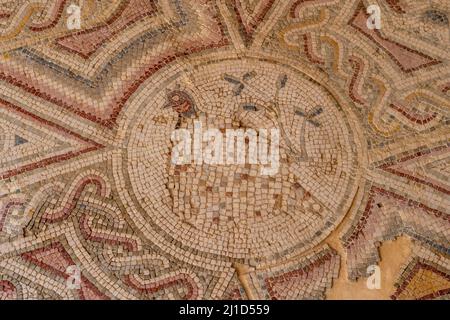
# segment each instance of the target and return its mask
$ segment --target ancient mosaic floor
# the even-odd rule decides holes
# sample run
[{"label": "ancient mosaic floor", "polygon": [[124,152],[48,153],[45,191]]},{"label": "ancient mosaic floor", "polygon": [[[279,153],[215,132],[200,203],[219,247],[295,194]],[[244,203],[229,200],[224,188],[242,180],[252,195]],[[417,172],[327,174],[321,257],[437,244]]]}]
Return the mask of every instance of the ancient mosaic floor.
[{"label": "ancient mosaic floor", "polygon": [[[436,0],[103,0],[0,0],[0,299],[444,299],[450,297],[450,55],[450,2]],[[282,132],[278,171],[271,175],[260,175],[260,164],[173,164],[171,135],[175,128],[193,132],[198,125],[219,130],[250,128],[257,130],[278,128]],[[367,6],[375,4],[380,8],[381,29],[367,27]],[[79,8],[80,26],[68,26]]]}]

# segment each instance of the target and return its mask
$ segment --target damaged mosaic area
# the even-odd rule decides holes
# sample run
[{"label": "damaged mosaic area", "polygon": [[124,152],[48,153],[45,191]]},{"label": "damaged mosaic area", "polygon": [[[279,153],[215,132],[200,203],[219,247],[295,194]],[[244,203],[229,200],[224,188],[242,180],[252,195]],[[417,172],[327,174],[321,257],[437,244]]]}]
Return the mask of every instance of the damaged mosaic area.
[{"label": "damaged mosaic area", "polygon": [[[0,1],[0,299],[446,299],[450,299],[450,101],[449,4],[442,1],[384,0],[102,0],[12,1]],[[273,175],[262,175],[260,164],[173,163],[173,132],[180,129],[195,136],[197,126],[224,133],[228,130],[280,131],[279,162]],[[366,8],[375,3],[381,9],[381,29],[368,28]],[[374,270],[380,271],[379,287],[369,286]],[[247,136],[243,144],[249,150],[251,143]]]}]

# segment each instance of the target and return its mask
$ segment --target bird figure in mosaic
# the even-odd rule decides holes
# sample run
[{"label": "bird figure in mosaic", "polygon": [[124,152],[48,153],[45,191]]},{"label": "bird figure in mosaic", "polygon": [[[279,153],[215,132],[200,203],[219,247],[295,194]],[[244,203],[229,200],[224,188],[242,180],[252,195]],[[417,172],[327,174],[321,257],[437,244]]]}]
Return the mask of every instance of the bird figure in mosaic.
[{"label": "bird figure in mosaic", "polygon": [[178,119],[176,127],[178,129],[181,125],[182,119],[192,119],[197,117],[197,114],[194,102],[190,95],[183,91],[176,90],[168,93],[167,98],[167,102],[164,108],[170,108],[178,114]]}]

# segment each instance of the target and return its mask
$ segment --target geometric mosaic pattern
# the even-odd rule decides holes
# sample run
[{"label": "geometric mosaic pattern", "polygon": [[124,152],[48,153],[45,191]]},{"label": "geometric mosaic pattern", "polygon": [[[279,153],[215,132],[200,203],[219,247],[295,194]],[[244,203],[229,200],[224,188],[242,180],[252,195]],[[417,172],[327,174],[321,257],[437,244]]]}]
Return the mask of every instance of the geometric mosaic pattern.
[{"label": "geometric mosaic pattern", "polygon": [[[450,299],[450,54],[448,49],[450,4],[444,1],[380,0],[382,29],[368,29],[366,8],[373,3],[365,0],[121,0],[47,1],[7,0],[0,5],[0,299],[326,299],[338,279],[350,283],[369,277],[368,267],[381,263],[380,246],[399,237],[409,237],[414,246],[393,277],[391,291],[379,299]],[[280,168],[274,176],[260,176],[258,165],[171,164],[171,134],[175,128],[193,132],[199,123],[205,128],[232,129],[280,129]],[[66,25],[74,4],[80,8],[80,29],[70,30]]]}]

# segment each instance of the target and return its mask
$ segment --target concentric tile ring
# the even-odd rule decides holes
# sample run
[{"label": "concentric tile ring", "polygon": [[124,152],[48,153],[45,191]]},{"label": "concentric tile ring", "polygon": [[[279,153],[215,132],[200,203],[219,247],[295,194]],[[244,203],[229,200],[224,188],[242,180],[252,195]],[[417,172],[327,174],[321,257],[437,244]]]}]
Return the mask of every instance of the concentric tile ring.
[{"label": "concentric tile ring", "polygon": [[[157,234],[169,243],[179,243],[183,251],[220,260],[240,259],[262,261],[317,244],[335,228],[347,211],[356,191],[358,151],[353,140],[354,133],[345,113],[332,94],[315,80],[300,71],[277,62],[250,58],[237,60],[230,59],[194,64],[189,68],[166,77],[164,85],[166,91],[154,91],[149,83],[134,100],[141,104],[132,115],[137,119],[126,130],[126,150],[122,155],[123,176],[142,222],[143,232]],[[174,143],[170,139],[175,129],[182,128],[194,134],[194,123],[200,123],[203,129],[218,129],[225,135],[227,129],[281,130],[279,171],[273,176],[261,176],[260,165],[210,165],[194,163],[187,165],[173,165],[171,159]]]}]

